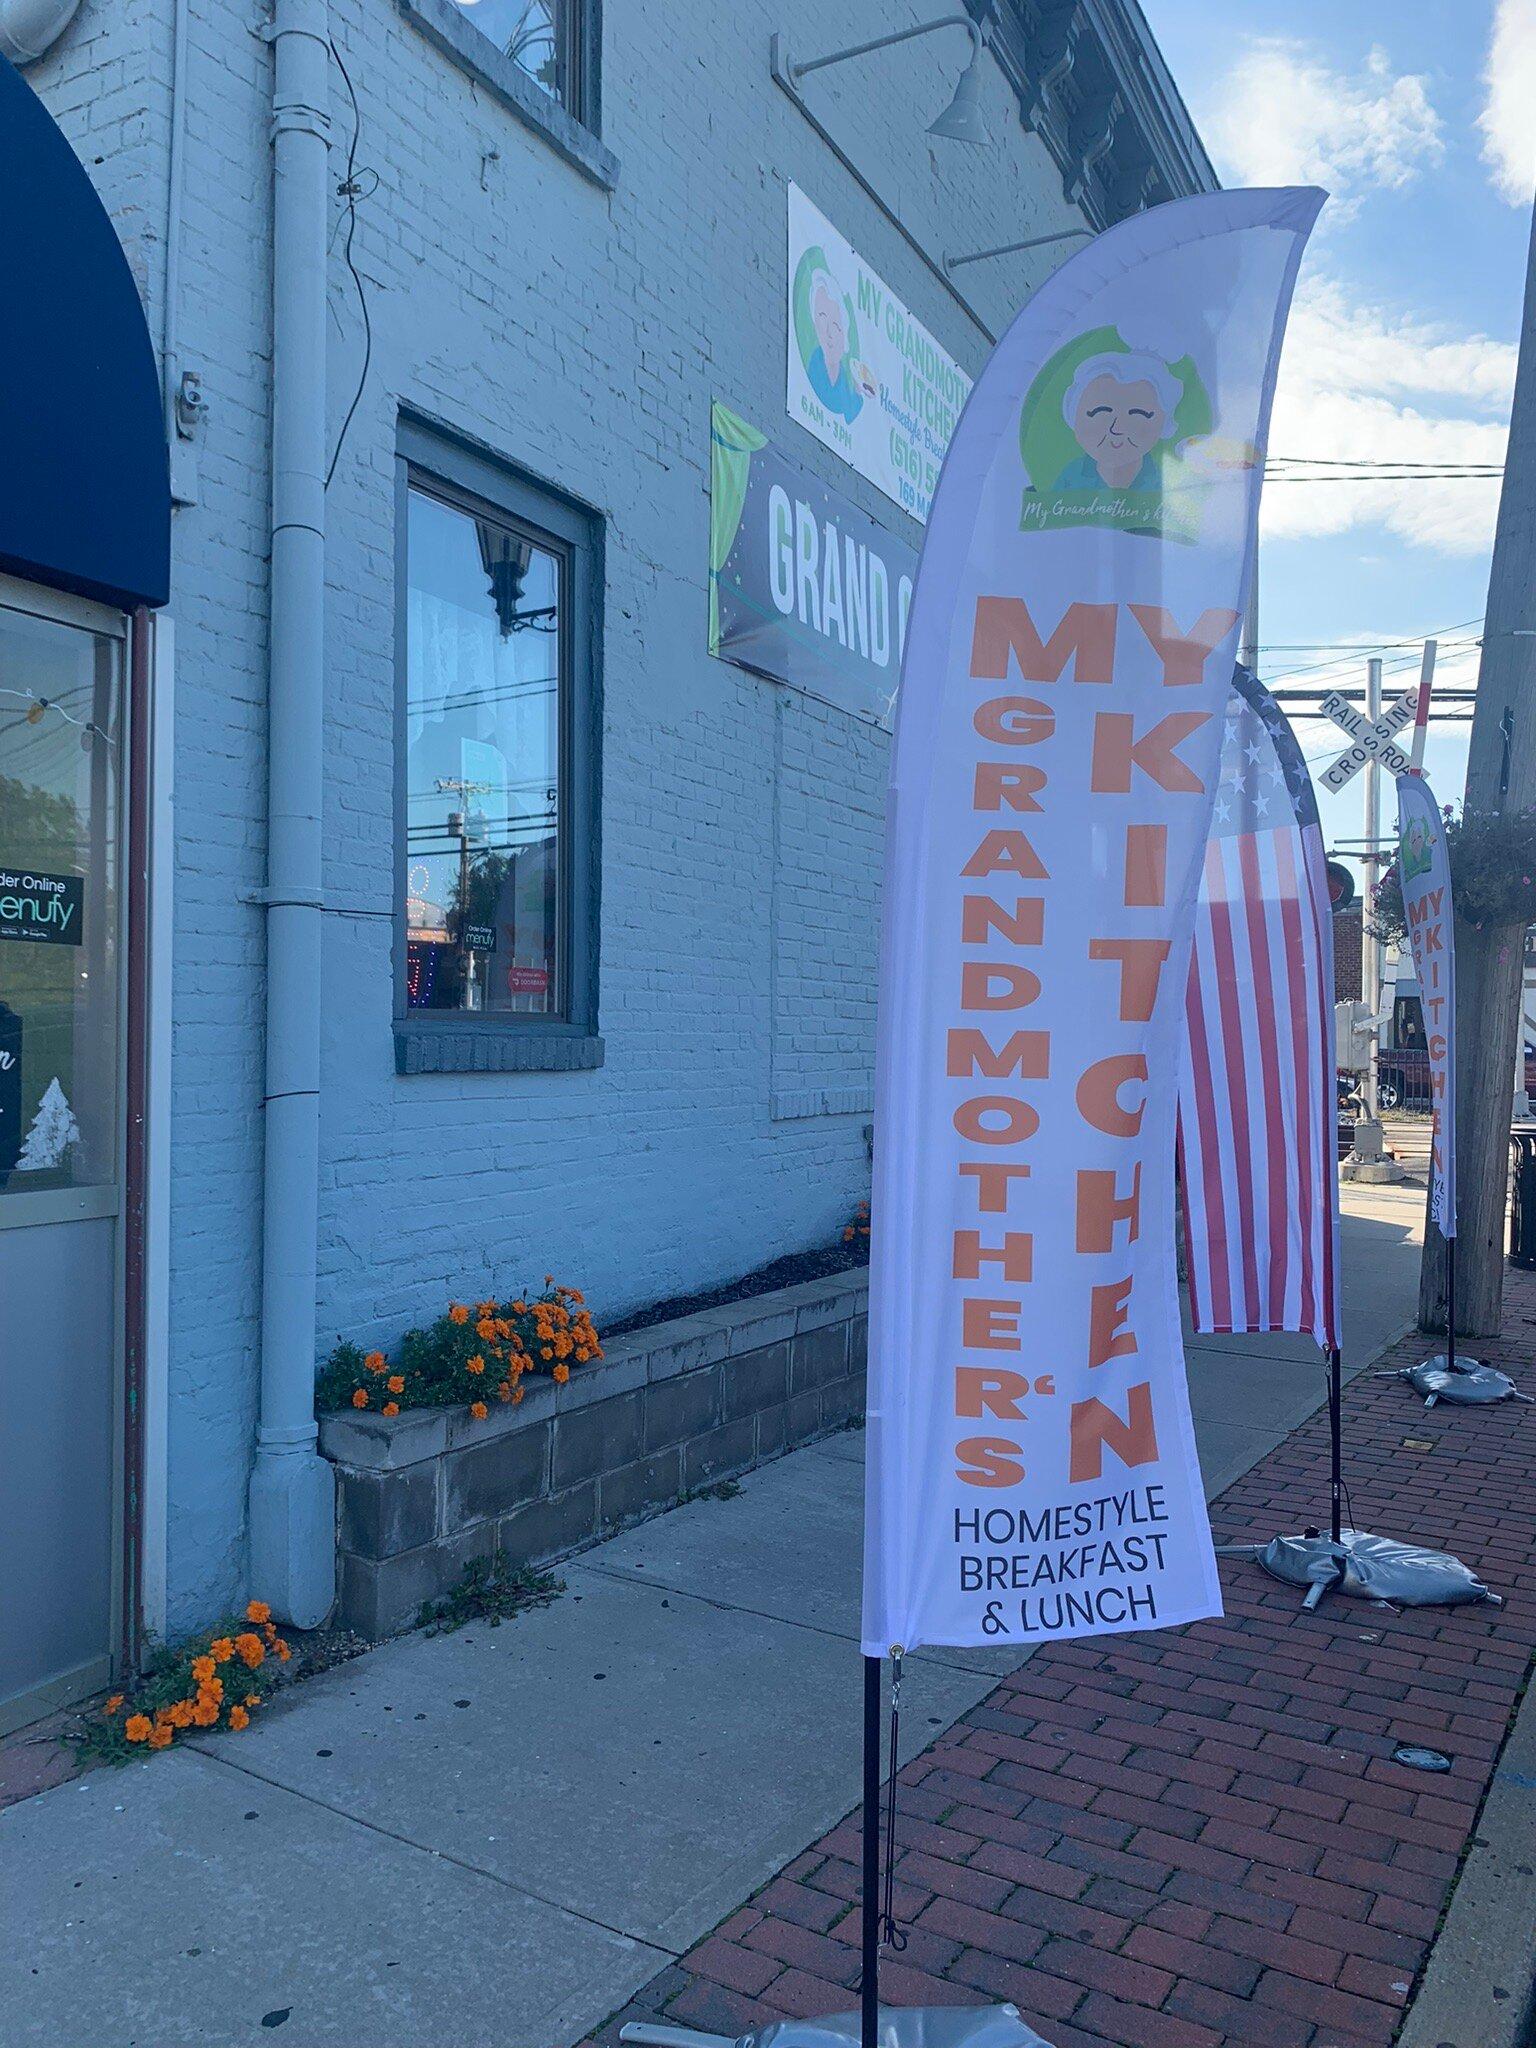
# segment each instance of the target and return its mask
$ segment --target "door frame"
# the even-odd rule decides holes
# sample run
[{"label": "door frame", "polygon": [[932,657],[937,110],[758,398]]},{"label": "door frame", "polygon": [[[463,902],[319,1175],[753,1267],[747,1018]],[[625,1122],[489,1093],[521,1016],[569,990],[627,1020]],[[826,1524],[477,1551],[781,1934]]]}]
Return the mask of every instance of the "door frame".
[{"label": "door frame", "polygon": [[[0,1735],[29,1724],[140,1668],[144,1642],[144,1504],[146,1392],[165,1377],[163,1354],[157,1374],[147,1369],[147,1312],[169,1266],[162,1231],[150,1253],[151,1172],[163,1168],[164,1145],[153,1142],[165,1120],[164,1078],[151,1054],[148,948],[158,864],[152,860],[155,622],[146,608],[130,613],[0,572],[0,608],[112,637],[121,645],[121,737],[119,789],[117,1195],[114,1253],[113,1492],[109,1639],[102,1657],[0,1708]],[[106,1212],[102,1191],[87,1189],[22,1196],[26,1212],[15,1216],[14,1228]]]}]

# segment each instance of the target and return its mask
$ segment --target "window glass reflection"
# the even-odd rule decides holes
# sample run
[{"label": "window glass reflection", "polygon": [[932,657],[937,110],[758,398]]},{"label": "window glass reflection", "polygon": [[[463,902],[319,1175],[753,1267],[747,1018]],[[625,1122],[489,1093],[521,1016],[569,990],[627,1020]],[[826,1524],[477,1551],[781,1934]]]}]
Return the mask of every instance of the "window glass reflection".
[{"label": "window glass reflection", "polygon": [[554,547],[413,487],[409,495],[407,657],[407,819],[406,876],[407,1002],[410,1010],[549,1016],[561,1014],[558,916],[560,791],[559,688],[562,654],[563,560]]},{"label": "window glass reflection", "polygon": [[571,17],[574,0],[456,0],[466,17],[524,72],[554,98],[570,108],[572,83],[569,60],[573,23]]},{"label": "window glass reflection", "polygon": [[117,1179],[119,730],[121,657],[116,639],[9,609],[0,609],[0,1192],[21,1193],[112,1184]]}]

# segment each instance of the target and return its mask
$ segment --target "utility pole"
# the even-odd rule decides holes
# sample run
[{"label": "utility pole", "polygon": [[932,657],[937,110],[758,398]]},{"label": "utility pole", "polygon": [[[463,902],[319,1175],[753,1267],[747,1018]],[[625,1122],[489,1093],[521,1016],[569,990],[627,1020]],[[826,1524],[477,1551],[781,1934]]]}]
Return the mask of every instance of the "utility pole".
[{"label": "utility pole", "polygon": [[[1478,686],[1470,738],[1465,807],[1468,815],[1514,814],[1536,803],[1536,229],[1529,250],[1513,406],[1492,561]],[[1522,996],[1524,926],[1518,922],[1478,929],[1458,920],[1456,931],[1458,1218],[1457,1328],[1466,1335],[1497,1332],[1501,1312],[1511,1090]],[[1427,1222],[1420,1294],[1420,1328],[1437,1331],[1445,1326],[1445,1244],[1432,1222]]]}]

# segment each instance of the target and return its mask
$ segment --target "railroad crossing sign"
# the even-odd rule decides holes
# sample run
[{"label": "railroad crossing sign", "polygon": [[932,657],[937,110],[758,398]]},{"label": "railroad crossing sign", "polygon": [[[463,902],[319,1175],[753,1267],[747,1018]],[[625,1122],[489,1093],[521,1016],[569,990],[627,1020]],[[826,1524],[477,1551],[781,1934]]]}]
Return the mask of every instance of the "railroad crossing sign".
[{"label": "railroad crossing sign", "polygon": [[1396,735],[1415,720],[1419,691],[1414,687],[1392,703],[1373,724],[1346,699],[1333,691],[1322,697],[1320,709],[1348,735],[1352,743],[1318,778],[1322,785],[1334,793],[1341,789],[1372,759],[1395,775],[1411,772],[1412,762],[1395,743]]}]

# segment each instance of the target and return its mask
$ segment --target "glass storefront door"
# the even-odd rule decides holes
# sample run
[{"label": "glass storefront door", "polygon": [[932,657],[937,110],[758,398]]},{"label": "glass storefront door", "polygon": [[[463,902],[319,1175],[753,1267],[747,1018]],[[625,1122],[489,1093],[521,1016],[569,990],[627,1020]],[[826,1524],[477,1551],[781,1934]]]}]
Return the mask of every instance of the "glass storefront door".
[{"label": "glass storefront door", "polygon": [[106,1682],[113,1654],[118,1570],[122,1223],[122,883],[125,651],[122,620],[108,611],[0,580],[0,1732]]}]

